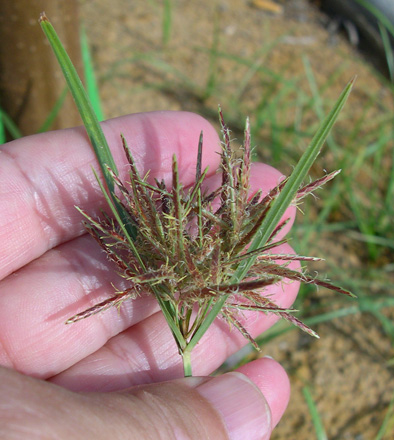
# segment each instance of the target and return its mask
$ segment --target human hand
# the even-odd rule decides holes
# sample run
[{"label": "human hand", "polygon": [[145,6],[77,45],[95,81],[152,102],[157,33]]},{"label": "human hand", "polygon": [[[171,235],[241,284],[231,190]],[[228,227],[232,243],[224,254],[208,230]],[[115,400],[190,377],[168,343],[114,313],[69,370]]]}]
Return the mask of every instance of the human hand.
[{"label": "human hand", "polygon": [[[67,318],[113,294],[113,285],[122,288],[122,283],[95,242],[85,235],[77,205],[93,216],[106,206],[90,167],[99,169],[83,128],[78,128],[28,137],[5,145],[0,151],[0,213],[0,365],[17,370],[1,369],[0,390],[2,398],[0,421],[7,429],[20,429],[31,438],[44,438],[48,433],[37,430],[46,427],[60,438],[81,433],[82,437],[109,438],[209,438],[267,438],[286,407],[289,394],[288,379],[282,368],[272,359],[259,359],[237,370],[248,377],[231,373],[217,378],[182,378],[181,360],[172,337],[154,299],[145,295],[123,304],[119,312],[113,309],[69,326],[63,325]],[[157,112],[123,117],[102,124],[117,164],[126,164],[121,149],[120,132],[127,139],[142,175],[150,169],[150,175],[165,180],[170,177],[172,154],[177,154],[181,179],[185,186],[193,182],[199,132],[204,130],[203,168],[210,165],[209,180],[213,188],[219,181],[215,173],[219,160],[217,135],[208,123],[196,115],[178,112]],[[193,373],[198,376],[208,376],[229,356],[246,343],[237,332],[231,332],[226,323],[216,320],[192,353]],[[266,191],[278,183],[280,174],[269,166],[254,164],[251,185]],[[259,334],[275,322],[275,316],[245,312],[243,320],[252,336]],[[274,302],[283,307],[289,307],[297,294],[298,282],[285,285],[269,287]],[[121,177],[128,175],[126,166],[118,165]],[[290,246],[282,245],[281,253],[292,253]],[[285,215],[294,219],[294,208]],[[289,230],[290,222],[281,232],[282,236]]]}]

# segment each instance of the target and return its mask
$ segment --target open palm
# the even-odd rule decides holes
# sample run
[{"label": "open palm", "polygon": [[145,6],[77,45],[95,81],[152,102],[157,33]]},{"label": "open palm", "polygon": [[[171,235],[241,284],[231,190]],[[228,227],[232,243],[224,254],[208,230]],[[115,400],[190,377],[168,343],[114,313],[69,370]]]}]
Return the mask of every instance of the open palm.
[{"label": "open palm", "polygon": [[[77,128],[32,136],[6,144],[0,152],[0,364],[30,376],[50,381],[74,391],[115,391],[136,385],[164,381],[182,376],[182,363],[174,341],[154,299],[144,295],[122,305],[120,311],[113,309],[71,325],[64,325],[67,318],[114,294],[114,286],[122,287],[123,280],[113,271],[113,267],[99,247],[85,232],[75,204],[93,216],[98,215],[106,206],[92,171],[99,168],[83,128]],[[182,112],[154,112],[123,117],[105,122],[103,128],[121,176],[127,180],[126,160],[122,154],[120,133],[124,133],[142,175],[150,170],[150,176],[165,180],[170,177],[172,154],[177,154],[182,182],[186,186],[193,184],[199,134],[202,129],[204,133],[203,167],[209,166],[208,179],[213,187],[221,181],[215,173],[219,162],[219,140],[213,128],[202,117]],[[193,373],[199,376],[209,375],[229,356],[247,342],[236,331],[232,332],[225,323],[217,319],[192,353]],[[281,173],[266,165],[254,164],[251,183],[255,189],[261,188],[266,192],[278,183]],[[298,282],[271,287],[272,298],[279,306],[288,307],[293,303],[298,290]],[[274,316],[245,312],[244,323],[252,335],[259,334],[275,322]],[[294,219],[294,209],[290,208],[285,215]],[[293,251],[284,244],[280,252],[289,253]],[[283,237],[290,227],[291,221],[281,233]],[[295,261],[291,267],[298,268]]]}]

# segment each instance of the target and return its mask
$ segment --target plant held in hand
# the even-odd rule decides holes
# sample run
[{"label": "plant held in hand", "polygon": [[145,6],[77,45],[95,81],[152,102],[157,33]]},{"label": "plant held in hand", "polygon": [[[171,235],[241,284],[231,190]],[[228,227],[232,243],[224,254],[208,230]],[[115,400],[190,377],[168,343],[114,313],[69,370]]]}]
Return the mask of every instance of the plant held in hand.
[{"label": "plant held in hand", "polygon": [[320,150],[327,135],[345,102],[353,83],[348,85],[290,176],[263,197],[260,192],[249,194],[251,140],[249,124],[247,120],[241,158],[231,150],[229,130],[224,122],[221,109],[219,115],[223,137],[220,169],[222,177],[221,187],[209,193],[204,186],[207,170],[202,170],[203,138],[201,134],[199,143],[195,182],[188,190],[182,187],[178,174],[177,157],[172,158],[172,182],[157,181],[153,184],[139,174],[126,140],[122,138],[124,150],[130,166],[130,183],[119,180],[117,169],[100,127],[77,75],[70,61],[47,18],[43,15],[40,22],[58,58],[77,104],[106,180],[106,186],[97,179],[113,215],[95,219],[82,210],[87,230],[105,251],[109,259],[114,262],[120,275],[129,282],[129,287],[87,310],[81,312],[67,320],[68,325],[115,306],[120,307],[123,302],[144,292],[154,295],[172,332],[183,360],[185,375],[192,375],[190,353],[214,320],[219,315],[238,330],[257,347],[251,336],[238,319],[243,309],[277,314],[312,335],[317,334],[292,315],[294,311],[278,307],[264,292],[265,287],[287,279],[323,286],[350,296],[351,292],[288,267],[291,261],[314,261],[318,258],[278,254],[274,249],[286,241],[276,241],[277,234],[287,222],[279,222],[288,206],[297,203],[304,197],[333,178],[337,171],[303,187],[302,182]]}]

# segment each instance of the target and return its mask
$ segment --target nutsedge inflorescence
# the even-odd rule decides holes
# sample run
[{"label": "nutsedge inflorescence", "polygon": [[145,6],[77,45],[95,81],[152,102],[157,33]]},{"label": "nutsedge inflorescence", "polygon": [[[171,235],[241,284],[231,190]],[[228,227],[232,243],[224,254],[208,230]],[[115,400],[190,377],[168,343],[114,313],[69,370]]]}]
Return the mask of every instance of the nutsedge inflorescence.
[{"label": "nutsedge inflorescence", "polygon": [[[130,166],[130,183],[124,184],[108,166],[108,171],[116,187],[116,202],[127,216],[128,230],[118,220],[105,215],[97,221],[80,209],[86,220],[86,228],[107,254],[108,258],[115,264],[120,275],[130,283],[130,287],[123,291],[118,291],[110,298],[68,319],[67,323],[73,323],[114,306],[119,308],[125,300],[136,297],[142,292],[149,292],[157,298],[172,329],[181,354],[203,324],[208,313],[220,300],[221,304],[220,314],[230,325],[236,328],[257,347],[255,342],[238,318],[240,310],[251,310],[276,314],[316,337],[314,332],[294,316],[294,311],[278,307],[263,291],[268,286],[285,280],[294,280],[326,287],[341,293],[351,295],[346,290],[302,272],[289,269],[288,264],[292,261],[315,261],[319,258],[278,254],[274,250],[287,240],[276,241],[277,235],[287,221],[278,224],[261,247],[250,250],[250,245],[260,231],[263,222],[276,199],[286,184],[285,180],[263,197],[260,191],[251,195],[249,185],[251,162],[251,148],[250,127],[247,120],[241,158],[237,157],[231,149],[230,133],[219,111],[223,138],[220,169],[222,180],[219,188],[212,192],[204,191],[204,181],[207,171],[201,169],[202,146],[202,133],[199,142],[195,181],[192,187],[185,191],[179,179],[177,157],[172,158],[172,185],[168,188],[165,182],[156,180],[154,184],[148,183],[147,178],[140,175],[124,138],[123,147]],[[292,203],[297,203],[304,197],[333,178],[338,172],[334,172],[298,189]],[[237,274],[242,264],[248,266],[241,280]]]}]

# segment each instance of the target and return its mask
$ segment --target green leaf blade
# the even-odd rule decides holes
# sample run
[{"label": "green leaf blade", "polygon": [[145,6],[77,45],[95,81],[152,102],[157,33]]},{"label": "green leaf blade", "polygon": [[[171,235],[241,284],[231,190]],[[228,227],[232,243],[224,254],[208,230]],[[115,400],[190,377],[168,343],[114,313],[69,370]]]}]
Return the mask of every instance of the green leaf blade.
[{"label": "green leaf blade", "polygon": [[[270,209],[249,249],[250,252],[262,247],[268,239],[288,207],[290,206],[298,190],[318,155],[329,133],[345,104],[353,86],[355,79],[354,77],[348,84],[343,91],[329,114],[325,119],[287,181],[280,194],[274,202]],[[187,349],[191,351],[199,341],[220,312],[227,299],[228,295],[223,295],[213,306],[200,327],[189,342]],[[231,282],[236,283],[243,279],[254,262],[257,257],[253,256],[250,259],[242,261],[237,268]]]},{"label": "green leaf blade", "polygon": [[[334,124],[346,102],[354,82],[353,78],[343,91],[329,114],[326,118],[313,138],[310,144],[291,174],[282,190],[277,198],[274,202],[249,248],[249,251],[253,251],[265,245],[286,210],[291,204],[297,192],[319,154],[324,143]],[[236,281],[242,279],[254,262],[254,258],[240,264],[234,276]]]},{"label": "green leaf blade", "polygon": [[87,94],[77,73],[55,30],[43,12],[40,17],[40,25],[50,44],[54,53],[58,60],[69,88],[72,94],[95,152],[99,162],[109,190],[113,192],[114,187],[113,182],[108,173],[105,165],[109,166],[118,175],[117,168],[98,120]]},{"label": "green leaf blade", "polygon": [[115,208],[130,236],[134,236],[135,232],[127,222],[127,218],[121,206],[114,197],[114,180],[108,170],[111,169],[118,176],[118,171],[114,160],[94,109],[86,92],[75,68],[60,40],[55,30],[43,12],[39,20],[41,27],[51,46],[57,58],[68,86],[76,104],[94,151],[104,177],[109,194]]},{"label": "green leaf blade", "polygon": [[105,119],[101,104],[100,96],[97,84],[96,76],[91,53],[85,28],[83,26],[81,29],[81,39],[80,37],[81,45],[82,59],[83,63],[85,80],[87,93],[92,104],[92,106],[99,121],[103,121]]},{"label": "green leaf blade", "polygon": [[310,390],[308,386],[305,386],[302,391],[310,413],[315,430],[317,440],[328,440],[328,438],[325,430],[319,413],[315,402],[313,398]]}]

